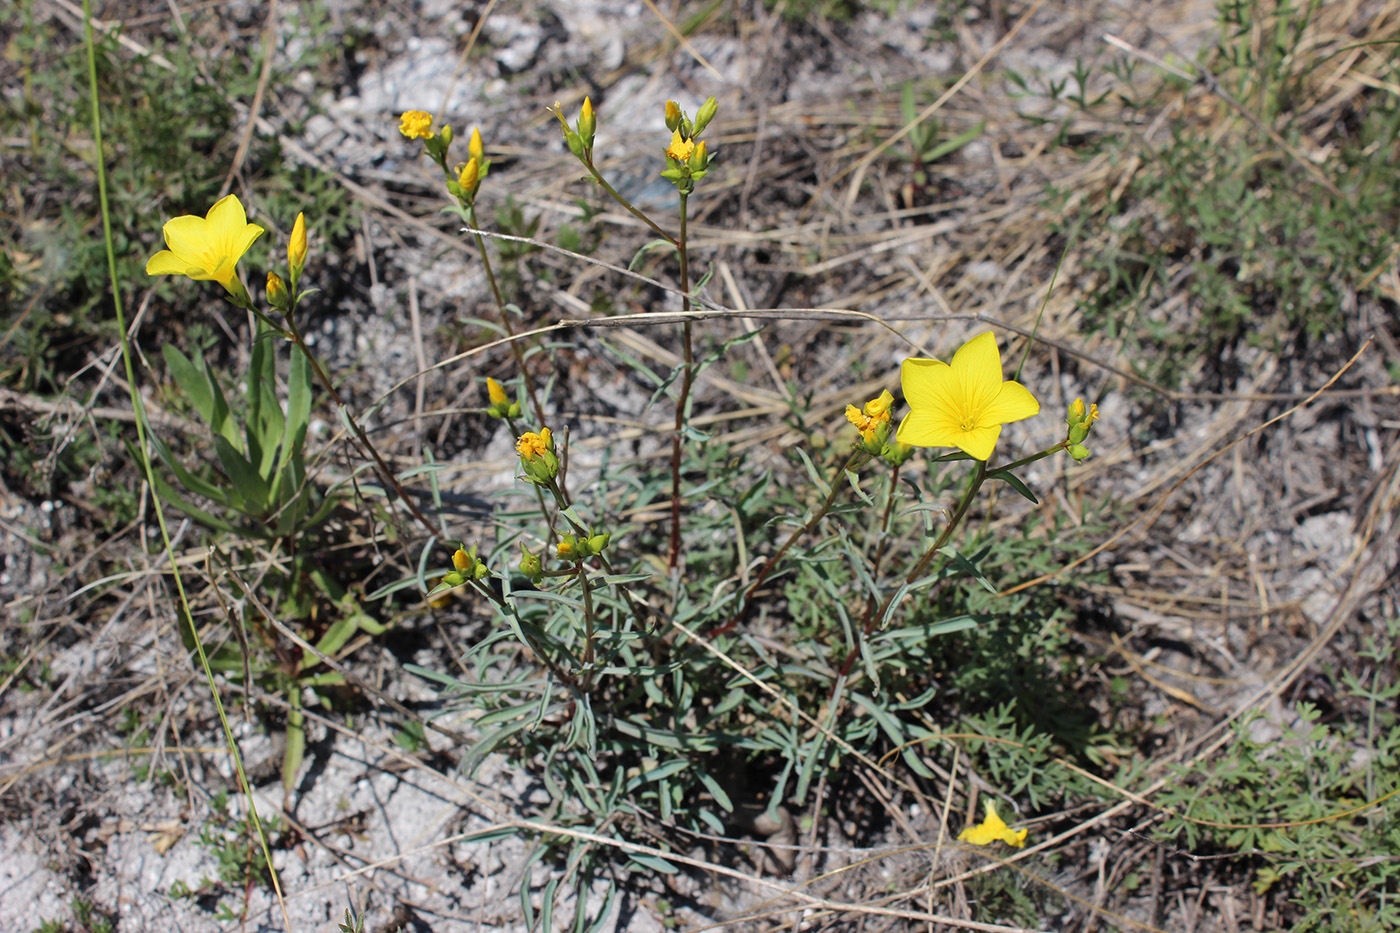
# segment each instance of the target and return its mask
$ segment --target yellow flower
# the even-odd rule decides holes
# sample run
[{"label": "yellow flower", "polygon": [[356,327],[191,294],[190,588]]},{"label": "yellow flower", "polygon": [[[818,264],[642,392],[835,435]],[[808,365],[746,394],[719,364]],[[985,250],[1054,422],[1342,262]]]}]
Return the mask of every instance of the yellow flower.
[{"label": "yellow flower", "polygon": [[683,139],[679,131],[674,129],[672,140],[665,152],[666,156],[681,162],[686,162],[694,152],[695,144],[692,140]]},{"label": "yellow flower", "polygon": [[889,391],[885,389],[880,396],[865,403],[862,409],[858,409],[853,405],[848,405],[845,414],[846,418],[858,431],[865,442],[871,445],[884,440],[879,434],[881,427],[890,421],[893,397]]},{"label": "yellow flower", "polygon": [[433,116],[427,112],[416,110],[411,110],[403,113],[401,117],[400,130],[401,134],[410,139],[420,138],[425,139],[431,138],[434,134],[432,130]]},{"label": "yellow flower", "polygon": [[235,195],[230,194],[213,205],[204,218],[188,215],[173,218],[163,226],[163,234],[168,249],[157,252],[147,263],[146,272],[150,275],[183,274],[193,279],[218,281],[234,297],[247,294],[237,277],[236,264],[264,231],[262,227],[247,222],[243,206]]},{"label": "yellow flower", "polygon": [[904,361],[901,372],[902,388],[911,410],[899,426],[896,437],[899,442],[918,447],[958,447],[977,460],[986,460],[991,454],[1004,424],[1027,418],[1039,412],[1039,403],[1028,389],[1014,381],[1003,381],[999,351],[993,334],[987,332],[971,339],[956,352],[950,365],[931,359],[910,358]]},{"label": "yellow flower", "polygon": [[996,813],[993,801],[986,800],[986,817],[980,825],[964,829],[957,839],[973,845],[986,845],[999,840],[1013,847],[1020,848],[1025,846],[1028,830],[1013,831]]},{"label": "yellow flower", "polygon": [[469,157],[476,160],[480,164],[484,162],[484,150],[480,133],[479,128],[474,127],[469,137],[468,148]]},{"label": "yellow flower", "polygon": [[518,454],[523,461],[533,460],[544,456],[550,450],[551,433],[548,428],[543,428],[539,433],[527,432],[519,438],[516,447]]}]

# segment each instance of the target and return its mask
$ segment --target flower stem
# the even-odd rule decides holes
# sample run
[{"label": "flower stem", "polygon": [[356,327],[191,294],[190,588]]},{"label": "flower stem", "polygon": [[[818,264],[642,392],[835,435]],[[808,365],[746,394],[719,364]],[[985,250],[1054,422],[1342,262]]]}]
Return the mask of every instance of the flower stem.
[{"label": "flower stem", "polygon": [[[486,248],[484,237],[478,232],[473,233],[483,266],[506,332],[509,337],[514,338],[515,333]],[[545,425],[545,414],[526,366],[523,351],[516,340],[512,339],[509,344],[517,367],[520,372],[532,407],[540,425]],[[471,229],[475,232],[479,229],[474,203],[467,208]]]},{"label": "flower stem", "polygon": [[305,356],[319,380],[340,408],[363,450],[371,457],[384,483],[394,491],[418,522],[433,536],[440,536],[441,532],[416,505],[368,437],[301,334],[294,314],[290,313],[285,316],[287,327],[286,331]]},{"label": "flower stem", "polygon": [[581,160],[597,184],[617,203],[661,237],[674,245],[679,246],[679,241],[661,228],[644,213],[637,208],[606,181],[590,159]]},{"label": "flower stem", "polygon": [[[681,529],[680,525],[682,444],[688,402],[693,380],[692,324],[688,318],[682,323],[682,337],[684,357],[681,388],[676,408],[671,460],[672,482],[670,543],[668,566],[673,572],[678,565],[681,542]],[[683,192],[679,195],[680,203],[680,223],[677,244],[680,267],[680,286],[682,294],[682,313],[687,315],[691,311],[687,241],[687,213],[688,195]]]},{"label": "flower stem", "polygon": [[800,528],[793,532],[780,548],[763,564],[754,580],[745,591],[741,599],[739,611],[727,622],[710,633],[711,638],[725,634],[746,618],[751,610],[751,598],[779,561],[797,540],[809,533],[832,508],[841,489],[840,481],[845,472],[859,468],[870,455],[863,449],[857,449],[840,469],[833,479],[828,497],[816,513]]}]

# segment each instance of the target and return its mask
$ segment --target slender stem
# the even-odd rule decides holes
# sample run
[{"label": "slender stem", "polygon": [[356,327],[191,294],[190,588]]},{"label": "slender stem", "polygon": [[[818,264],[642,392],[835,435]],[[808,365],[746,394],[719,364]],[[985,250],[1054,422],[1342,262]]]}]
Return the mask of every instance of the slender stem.
[{"label": "slender stem", "polygon": [[298,327],[294,314],[287,314],[286,318],[287,332],[306,357],[318,379],[344,413],[347,421],[364,451],[372,458],[382,479],[388,487],[392,488],[419,523],[433,536],[440,536],[440,531],[415,504],[361,427],[315,355],[308,346]]},{"label": "slender stem", "polygon": [[[681,389],[676,408],[671,460],[672,482],[670,546],[668,567],[673,570],[678,566],[681,538],[680,516],[681,506],[681,484],[682,442],[688,402],[693,380],[692,324],[687,318],[682,324],[682,334],[684,358]],[[680,195],[680,223],[677,244],[680,267],[680,286],[683,304],[682,313],[687,314],[691,311],[687,240],[687,209],[688,195],[682,191]]]},{"label": "slender stem", "polygon": [[[893,509],[898,488],[899,466],[894,466],[891,473],[886,505],[882,517],[876,551],[871,568],[871,576],[873,580],[878,580],[892,518]],[[876,605],[876,593],[872,592],[868,599],[858,631],[864,629],[869,623]]]},{"label": "slender stem", "polygon": [[[977,467],[969,481],[968,486],[952,517],[935,542],[926,552],[905,579],[905,584],[912,584],[920,577],[941,548],[945,546],[964,518],[976,493],[980,488],[987,474],[985,461],[977,461]],[[850,672],[859,653],[862,639],[870,634],[880,619],[884,617],[896,593],[891,593],[881,604],[878,612],[867,615],[863,625],[855,630],[856,642],[843,661],[833,684],[833,697],[838,686]]]},{"label": "slender stem", "polygon": [[796,541],[810,532],[834,505],[841,488],[840,479],[846,472],[858,468],[870,455],[862,448],[853,453],[834,478],[827,498],[820,508],[801,528],[797,529],[773,555],[763,564],[755,578],[742,596],[739,611],[727,622],[709,634],[711,638],[727,633],[746,617],[751,609],[751,598],[779,561]]},{"label": "slender stem", "polygon": [[661,228],[645,214],[633,205],[604,179],[590,159],[581,160],[596,182],[610,197],[631,214],[668,242],[679,246],[679,241]]},{"label": "slender stem", "polygon": [[529,648],[548,668],[559,681],[570,686],[577,686],[577,680],[558,665],[528,633],[521,621],[514,607],[510,604],[485,581],[472,581],[471,585],[482,595],[503,611],[515,617],[521,635]]},{"label": "slender stem", "polygon": [[[478,232],[472,232],[486,275],[504,326],[508,336],[514,339],[515,333],[486,248],[484,237]],[[526,367],[523,351],[516,340],[512,339],[509,344],[517,366],[520,372],[532,407],[541,426],[545,424],[544,410],[536,394],[533,382]],[[467,208],[472,231],[481,229],[477,220],[474,203]]]},{"label": "slender stem", "polygon": [[580,562],[578,566],[578,576],[580,583],[585,615],[585,642],[582,660],[585,666],[592,664],[594,657],[594,610],[591,591],[589,584],[587,571]]}]

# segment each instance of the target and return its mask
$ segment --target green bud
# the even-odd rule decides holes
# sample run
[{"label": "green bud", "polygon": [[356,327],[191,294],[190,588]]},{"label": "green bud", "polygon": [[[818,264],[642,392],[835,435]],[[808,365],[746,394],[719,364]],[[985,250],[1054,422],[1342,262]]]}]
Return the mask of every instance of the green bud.
[{"label": "green bud", "polygon": [[573,130],[566,127],[564,130],[564,135],[570,152],[577,158],[584,162],[586,149],[583,140],[578,133]]},{"label": "green bud", "polygon": [[1067,448],[1069,454],[1077,461],[1081,462],[1090,456],[1090,451],[1081,444],[1075,443]]},{"label": "green bud", "polygon": [[610,540],[611,534],[608,533],[591,536],[587,541],[588,550],[591,555],[595,555],[601,553],[607,546]]},{"label": "green bud", "polygon": [[543,578],[543,563],[540,555],[532,552],[521,543],[520,547],[522,552],[518,566],[521,573],[533,583],[537,583]]},{"label": "green bud", "polygon": [[717,99],[711,95],[701,106],[697,112],[694,122],[694,132],[686,134],[687,138],[693,138],[702,133],[717,113]]}]

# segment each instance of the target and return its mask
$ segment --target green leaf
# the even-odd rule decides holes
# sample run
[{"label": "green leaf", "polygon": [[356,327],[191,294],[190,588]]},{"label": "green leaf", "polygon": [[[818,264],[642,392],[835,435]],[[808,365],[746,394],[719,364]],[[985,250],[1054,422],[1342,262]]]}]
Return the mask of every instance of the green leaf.
[{"label": "green leaf", "polygon": [[[677,874],[679,870],[669,862],[659,857],[640,853],[630,853],[631,863],[649,869],[666,874]],[[629,864],[624,871],[632,869],[633,865]]]},{"label": "green leaf", "polygon": [[1034,504],[1039,504],[1039,500],[1020,478],[1009,472],[995,471],[989,474],[989,478],[999,479],[1005,482],[1025,498]]},{"label": "green leaf", "polygon": [[635,271],[636,267],[648,252],[659,247],[664,247],[675,248],[675,244],[666,239],[656,239],[643,244],[638,250],[628,265],[628,271]]},{"label": "green leaf", "polygon": [[939,550],[951,559],[954,563],[977,581],[989,592],[994,594],[998,592],[997,588],[988,581],[982,574],[979,569],[964,557],[951,546],[945,546]]},{"label": "green leaf", "polygon": [[305,748],[304,714],[301,710],[295,689],[288,694],[289,704],[285,734],[285,746],[282,773],[284,791],[290,793],[303,761]]},{"label": "green leaf", "polygon": [[727,812],[734,813],[734,806],[729,796],[725,791],[711,775],[703,771],[697,771],[697,777],[710,793],[721,808]]},{"label": "green leaf", "polygon": [[978,125],[936,146],[921,155],[924,162],[933,162],[961,148],[981,136],[984,130],[984,123],[979,123]]},{"label": "green leaf", "polygon": [[216,455],[243,502],[234,505],[250,517],[262,517],[270,511],[270,490],[266,482],[256,469],[234,446],[221,436],[216,436],[215,441]]}]

